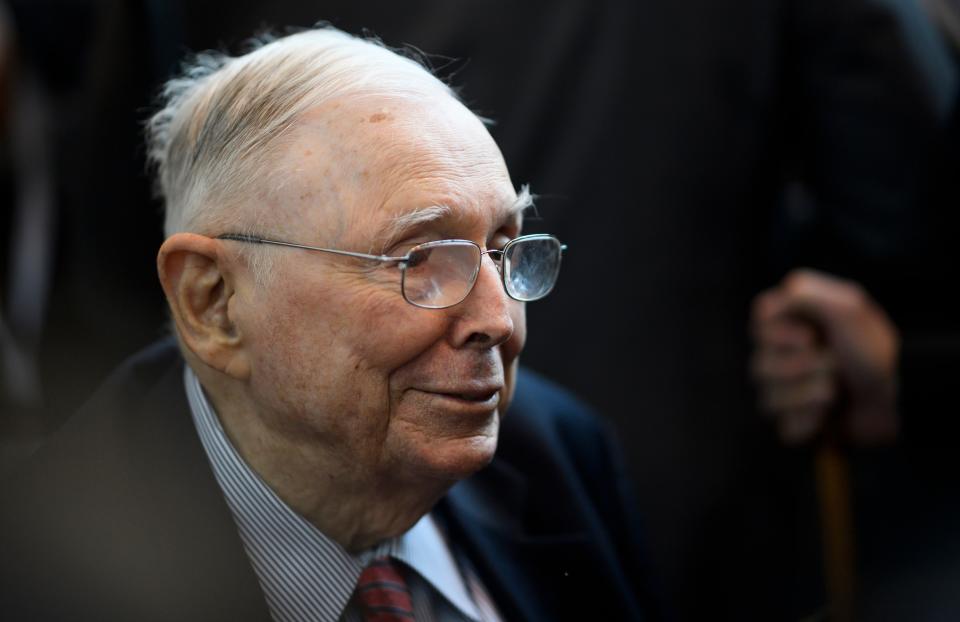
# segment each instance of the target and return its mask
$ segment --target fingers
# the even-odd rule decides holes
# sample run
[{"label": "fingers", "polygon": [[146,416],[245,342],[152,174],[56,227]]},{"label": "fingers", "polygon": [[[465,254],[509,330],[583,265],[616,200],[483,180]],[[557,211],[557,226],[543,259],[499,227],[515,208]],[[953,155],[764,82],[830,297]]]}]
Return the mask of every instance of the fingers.
[{"label": "fingers", "polygon": [[752,329],[753,339],[758,349],[786,355],[795,352],[816,349],[821,343],[821,337],[816,326],[808,322],[793,317],[783,316],[775,319],[753,324]]},{"label": "fingers", "polygon": [[761,409],[767,413],[779,416],[794,411],[821,410],[828,411],[837,399],[837,393],[836,382],[828,369],[814,371],[804,376],[783,381],[777,381],[765,380],[759,395]]},{"label": "fingers", "polygon": [[787,316],[803,317],[829,328],[836,319],[844,316],[848,310],[857,306],[862,290],[854,283],[808,269],[798,269],[790,272],[779,285],[759,295],[754,301],[752,319],[755,324],[770,321]]},{"label": "fingers", "polygon": [[778,320],[759,327],[755,334],[758,346],[751,360],[752,374],[757,385],[760,410],[775,419],[782,441],[791,444],[803,443],[815,437],[824,424],[827,414],[833,407],[837,399],[837,383],[832,357],[819,344],[815,329],[808,324],[787,320]]},{"label": "fingers", "polygon": [[751,365],[761,409],[775,418],[783,440],[792,443],[802,442],[815,436],[824,425],[827,414],[835,410],[840,401],[838,388],[842,383],[844,412],[837,413],[852,440],[868,444],[895,437],[899,421],[895,412],[896,372],[899,349],[899,336],[896,328],[885,313],[858,284],[810,270],[795,270],[777,286],[757,296],[752,307],[750,328],[755,344]]}]

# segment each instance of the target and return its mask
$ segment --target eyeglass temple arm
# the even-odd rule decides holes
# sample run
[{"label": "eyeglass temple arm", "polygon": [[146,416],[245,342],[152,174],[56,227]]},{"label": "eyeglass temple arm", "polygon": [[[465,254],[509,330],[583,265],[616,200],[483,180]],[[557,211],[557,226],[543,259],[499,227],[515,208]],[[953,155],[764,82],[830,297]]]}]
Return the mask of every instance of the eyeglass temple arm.
[{"label": "eyeglass temple arm", "polygon": [[409,261],[409,256],[395,257],[383,255],[375,255],[335,249],[330,249],[299,244],[241,234],[231,234],[216,235],[216,239],[228,240],[260,244],[265,244],[310,250],[384,262],[389,262],[400,263]]},{"label": "eyeglass temple arm", "polygon": [[[275,245],[329,253],[383,262],[404,263],[410,260],[409,254],[404,256],[398,257],[360,253],[335,249],[330,249],[287,242],[243,234],[229,233],[216,236],[216,239],[230,240],[251,243]],[[483,252],[487,254],[497,254],[496,260],[501,261],[503,254],[503,250],[491,249]],[[567,244],[560,244],[561,253],[567,250]]]}]

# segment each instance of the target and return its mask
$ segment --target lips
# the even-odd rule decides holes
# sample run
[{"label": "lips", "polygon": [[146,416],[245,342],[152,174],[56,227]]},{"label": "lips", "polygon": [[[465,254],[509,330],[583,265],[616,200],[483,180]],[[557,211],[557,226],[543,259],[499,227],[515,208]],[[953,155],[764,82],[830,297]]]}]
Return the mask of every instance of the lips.
[{"label": "lips", "polygon": [[461,391],[440,391],[439,393],[446,396],[473,402],[484,402],[489,400],[500,391],[501,387],[490,389],[477,389]]},{"label": "lips", "polygon": [[481,405],[487,405],[499,401],[499,393],[504,388],[502,384],[487,383],[466,386],[452,387],[425,387],[417,389],[422,392],[451,400],[456,400],[465,403]]}]

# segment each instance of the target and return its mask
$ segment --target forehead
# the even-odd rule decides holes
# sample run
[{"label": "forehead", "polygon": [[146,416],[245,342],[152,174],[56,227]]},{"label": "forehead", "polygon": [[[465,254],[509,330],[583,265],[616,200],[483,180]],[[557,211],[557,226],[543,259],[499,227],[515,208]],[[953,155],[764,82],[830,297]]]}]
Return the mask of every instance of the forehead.
[{"label": "forehead", "polygon": [[451,226],[480,228],[494,226],[506,219],[516,219],[523,206],[519,205],[500,151],[478,118],[449,95],[439,93],[413,97],[357,96],[330,101],[310,111],[299,124],[283,164],[290,173],[281,193],[285,208],[293,210],[289,217],[315,232],[312,238],[333,238],[349,242],[373,242],[406,226],[415,226],[431,222],[444,222]]}]

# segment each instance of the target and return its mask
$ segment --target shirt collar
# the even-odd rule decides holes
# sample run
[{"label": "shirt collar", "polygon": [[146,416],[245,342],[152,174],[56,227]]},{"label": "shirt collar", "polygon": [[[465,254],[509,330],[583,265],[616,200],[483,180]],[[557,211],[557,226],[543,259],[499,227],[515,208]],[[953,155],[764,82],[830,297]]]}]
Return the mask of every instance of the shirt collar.
[{"label": "shirt collar", "polygon": [[431,515],[427,513],[400,539],[398,549],[395,556],[417,571],[424,578],[467,618],[479,622],[481,617],[474,602],[468,593],[459,568],[441,531]]}]

